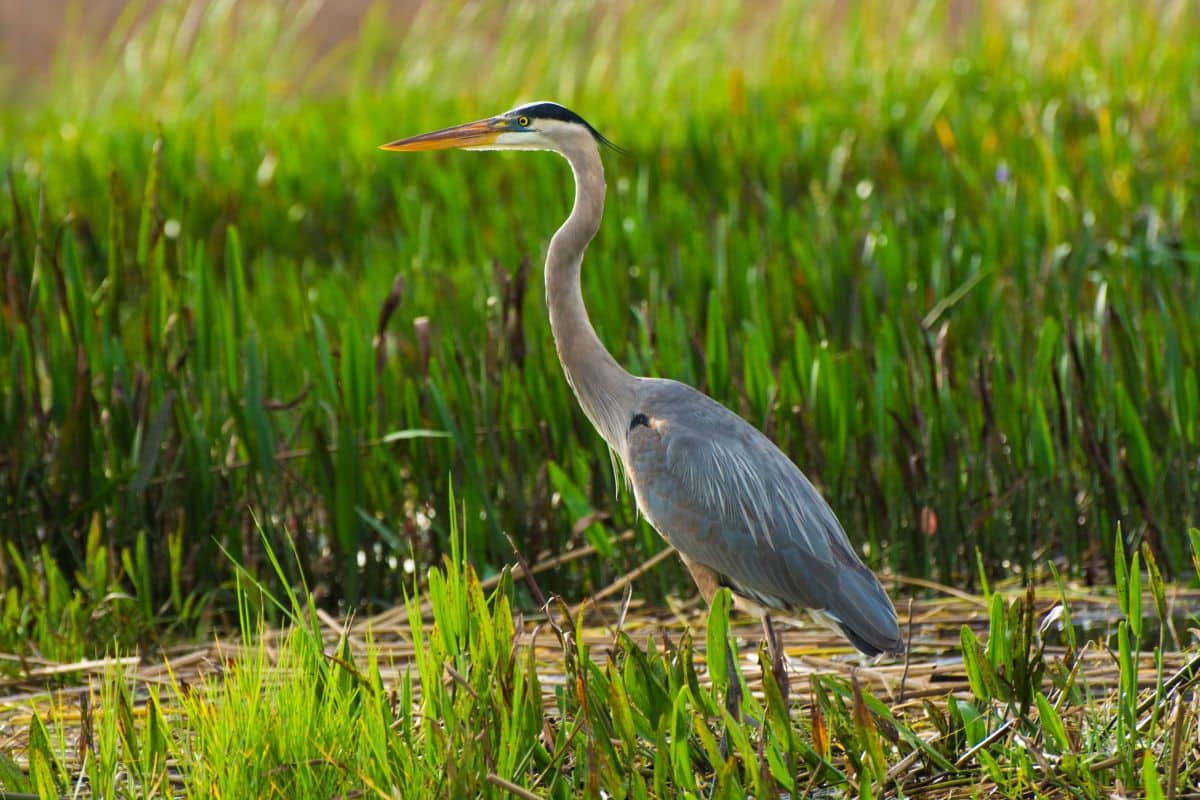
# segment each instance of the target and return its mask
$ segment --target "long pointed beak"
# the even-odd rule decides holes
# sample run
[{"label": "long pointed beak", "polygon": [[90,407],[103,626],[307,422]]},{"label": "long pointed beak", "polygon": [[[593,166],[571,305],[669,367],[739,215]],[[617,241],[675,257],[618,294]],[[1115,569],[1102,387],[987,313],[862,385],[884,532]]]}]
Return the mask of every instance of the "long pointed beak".
[{"label": "long pointed beak", "polygon": [[380,146],[380,149],[390,151],[419,151],[483,146],[494,142],[502,131],[500,119],[489,118],[395,141]]}]

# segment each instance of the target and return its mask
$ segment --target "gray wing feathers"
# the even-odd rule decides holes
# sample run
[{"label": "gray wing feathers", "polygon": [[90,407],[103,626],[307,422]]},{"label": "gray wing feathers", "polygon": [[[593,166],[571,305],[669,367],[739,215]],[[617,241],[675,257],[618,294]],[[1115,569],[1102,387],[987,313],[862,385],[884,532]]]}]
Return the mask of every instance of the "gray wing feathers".
[{"label": "gray wing feathers", "polygon": [[689,386],[667,381],[650,381],[639,408],[656,422],[654,426],[629,431],[625,453],[638,503],[646,517],[673,545],[691,559],[722,573],[733,587],[766,607],[794,612],[802,607],[824,611],[861,650],[894,650],[900,643],[894,607],[874,575],[862,564],[829,506],[796,466],[761,433],[732,412]]}]

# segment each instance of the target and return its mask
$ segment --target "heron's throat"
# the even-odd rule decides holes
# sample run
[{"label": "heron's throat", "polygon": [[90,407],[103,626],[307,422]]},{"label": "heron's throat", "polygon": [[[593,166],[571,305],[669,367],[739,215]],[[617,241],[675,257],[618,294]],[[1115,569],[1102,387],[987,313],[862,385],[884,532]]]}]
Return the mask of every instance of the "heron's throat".
[{"label": "heron's throat", "polygon": [[610,446],[619,453],[628,423],[627,415],[633,404],[633,389],[636,379],[620,366],[602,344],[590,322],[582,297],[580,279],[581,264],[586,247],[598,230],[603,213],[605,189],[602,163],[594,143],[589,141],[563,151],[571,165],[576,181],[575,203],[570,215],[551,240],[547,257],[545,275],[550,322],[558,354],[568,380],[584,412]]}]

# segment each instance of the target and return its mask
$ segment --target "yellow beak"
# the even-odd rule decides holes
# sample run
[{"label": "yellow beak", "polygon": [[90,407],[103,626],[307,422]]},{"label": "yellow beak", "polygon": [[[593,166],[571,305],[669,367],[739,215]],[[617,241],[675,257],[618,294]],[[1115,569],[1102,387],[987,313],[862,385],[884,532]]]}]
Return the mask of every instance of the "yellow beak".
[{"label": "yellow beak", "polygon": [[380,145],[380,149],[390,151],[419,151],[484,146],[494,142],[502,131],[502,121],[493,118],[464,124]]}]

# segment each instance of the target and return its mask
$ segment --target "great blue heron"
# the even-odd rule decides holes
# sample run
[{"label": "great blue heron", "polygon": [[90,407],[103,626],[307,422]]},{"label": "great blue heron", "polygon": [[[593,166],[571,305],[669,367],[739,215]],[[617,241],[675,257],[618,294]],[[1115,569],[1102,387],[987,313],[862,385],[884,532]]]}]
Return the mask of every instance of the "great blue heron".
[{"label": "great blue heron", "polygon": [[869,656],[901,649],[896,610],[875,575],[862,563],[830,507],[793,462],[764,435],[732,411],[690,386],[671,380],[633,376],[619,365],[600,341],[589,320],[581,295],[580,272],[584,251],[601,224],[606,186],[599,146],[610,143],[579,115],[556,103],[536,101],[494,117],[400,140],[381,146],[388,151],[411,151],[456,148],[474,150],[551,150],[567,158],[577,183],[573,210],[550,241],[545,266],[546,294],[551,328],[562,367],[584,413],[619,458],[642,514],[681,556],[707,602],[721,586],[730,588],[736,606],[761,617],[778,679],[787,684],[769,614],[793,617],[805,609],[840,630],[856,648]]}]

